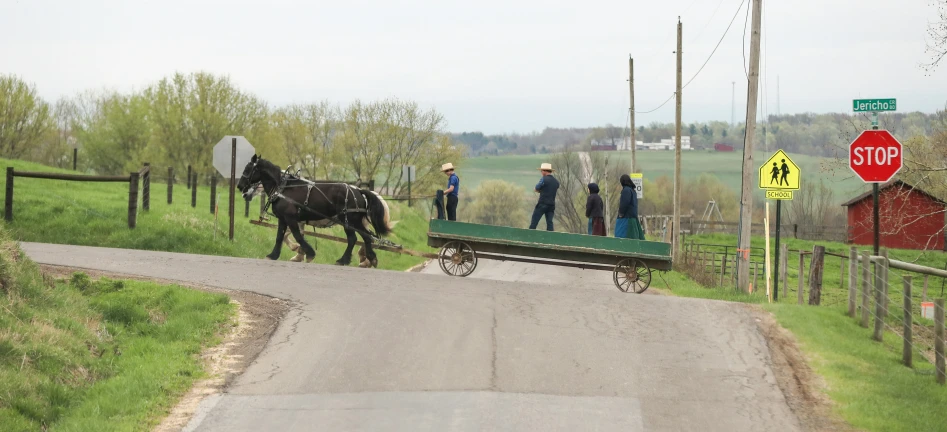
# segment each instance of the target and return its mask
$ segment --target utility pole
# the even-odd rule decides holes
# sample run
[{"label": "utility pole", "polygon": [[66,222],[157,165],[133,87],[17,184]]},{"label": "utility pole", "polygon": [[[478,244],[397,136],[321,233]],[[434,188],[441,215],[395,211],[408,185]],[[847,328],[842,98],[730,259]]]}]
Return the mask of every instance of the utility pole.
[{"label": "utility pole", "polygon": [[629,54],[629,79],[630,101],[630,131],[631,161],[631,172],[633,173],[637,172],[636,157],[636,141],[634,101],[633,60]]},{"label": "utility pole", "polygon": [[677,58],[676,85],[676,113],[675,120],[676,124],[675,141],[675,156],[673,217],[672,236],[672,257],[677,257],[680,251],[680,240],[681,188],[681,132],[682,127],[681,122],[682,96],[682,25],[679,18],[677,28],[677,48],[676,52]]},{"label": "utility pole", "polygon": [[753,149],[755,133],[759,77],[759,68],[762,0],[752,0],[752,26],[749,68],[749,76],[746,113],[746,128],[743,158],[739,237],[738,244],[738,286],[744,292],[749,292],[749,267],[748,262],[751,235],[752,210],[751,179],[757,169],[753,163]]}]

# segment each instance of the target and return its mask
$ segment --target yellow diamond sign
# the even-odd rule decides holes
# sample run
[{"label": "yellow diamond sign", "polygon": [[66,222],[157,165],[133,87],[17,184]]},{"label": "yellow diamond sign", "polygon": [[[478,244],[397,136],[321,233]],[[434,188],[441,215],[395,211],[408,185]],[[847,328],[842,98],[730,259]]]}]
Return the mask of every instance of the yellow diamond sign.
[{"label": "yellow diamond sign", "polygon": [[775,152],[760,168],[759,179],[759,188],[764,190],[785,191],[799,190],[801,174],[798,165],[795,164],[784,151],[780,149]]}]

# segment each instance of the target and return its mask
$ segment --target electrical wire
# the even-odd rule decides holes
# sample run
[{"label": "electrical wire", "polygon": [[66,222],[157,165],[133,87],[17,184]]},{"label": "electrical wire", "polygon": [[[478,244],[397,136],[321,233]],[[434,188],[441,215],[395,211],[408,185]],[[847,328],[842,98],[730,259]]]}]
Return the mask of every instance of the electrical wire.
[{"label": "electrical wire", "polygon": [[682,89],[687,87],[699,74],[710,60],[713,56],[725,37],[743,6],[746,2],[746,0],[742,0],[738,8],[725,31],[714,48],[713,50],[700,68],[690,79],[687,83],[682,86]]}]

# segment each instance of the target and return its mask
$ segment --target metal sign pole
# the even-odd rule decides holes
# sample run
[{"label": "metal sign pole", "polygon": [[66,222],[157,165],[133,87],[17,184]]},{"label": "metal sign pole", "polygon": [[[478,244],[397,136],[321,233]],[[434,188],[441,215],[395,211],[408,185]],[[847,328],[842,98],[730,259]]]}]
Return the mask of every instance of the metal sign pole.
[{"label": "metal sign pole", "polygon": [[229,213],[230,218],[229,235],[229,240],[233,241],[234,235],[234,227],[235,187],[236,183],[235,179],[236,161],[236,156],[237,138],[232,138],[231,170],[230,182]]}]

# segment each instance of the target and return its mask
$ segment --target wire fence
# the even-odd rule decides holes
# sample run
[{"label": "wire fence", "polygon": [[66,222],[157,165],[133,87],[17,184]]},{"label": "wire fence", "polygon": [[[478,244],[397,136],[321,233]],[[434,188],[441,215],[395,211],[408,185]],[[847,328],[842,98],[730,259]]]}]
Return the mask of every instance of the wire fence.
[{"label": "wire fence", "polygon": [[[892,334],[900,341],[902,360],[905,366],[915,368],[914,353],[935,367],[936,382],[945,384],[944,347],[945,343],[944,286],[947,271],[888,258],[888,250],[882,249],[877,257],[851,246],[848,256],[827,251],[821,246],[815,245],[812,251],[790,251],[784,244],[779,257],[770,264],[776,269],[772,274],[773,288],[771,301],[832,307],[847,304],[846,314],[862,327],[873,329],[871,338],[889,348],[899,349],[884,340],[885,333]],[[684,270],[698,282],[710,288],[723,289],[737,289],[736,274],[737,253],[731,246],[692,243],[684,247]],[[766,263],[758,258],[763,248],[753,248],[750,252],[750,281],[753,292],[763,289],[758,283],[762,279],[765,285],[766,275],[760,275],[759,268]],[[930,289],[932,280],[940,279],[942,283],[939,293]],[[781,287],[782,297],[776,296],[776,287]],[[839,267],[826,264],[837,260]]]}]

